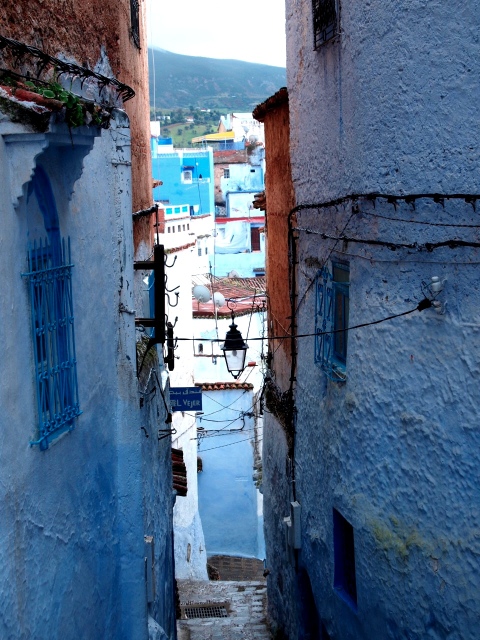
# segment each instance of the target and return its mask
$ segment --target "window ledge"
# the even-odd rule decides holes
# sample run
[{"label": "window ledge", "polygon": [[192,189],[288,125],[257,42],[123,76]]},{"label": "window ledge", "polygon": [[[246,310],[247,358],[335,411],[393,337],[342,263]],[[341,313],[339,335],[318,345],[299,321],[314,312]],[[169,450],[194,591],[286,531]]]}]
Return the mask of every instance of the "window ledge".
[{"label": "window ledge", "polygon": [[358,608],[357,604],[353,599],[343,587],[334,587],[335,592],[350,608],[356,615],[358,612]]}]

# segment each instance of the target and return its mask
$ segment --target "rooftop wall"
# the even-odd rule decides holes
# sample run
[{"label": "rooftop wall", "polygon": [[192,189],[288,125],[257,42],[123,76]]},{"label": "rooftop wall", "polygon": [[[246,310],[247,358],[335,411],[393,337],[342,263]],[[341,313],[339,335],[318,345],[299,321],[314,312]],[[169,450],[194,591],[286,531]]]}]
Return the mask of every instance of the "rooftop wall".
[{"label": "rooftop wall", "polygon": [[[135,45],[131,36],[131,10],[129,0],[107,0],[100,5],[78,0],[60,4],[52,0],[29,2],[21,0],[4,7],[0,19],[0,33],[5,36],[36,47],[53,56],[72,61],[108,76],[113,76],[133,88],[137,95],[124,105],[131,123],[132,167],[132,212],[147,208],[152,205],[148,86],[148,70],[144,0],[139,0],[139,17],[140,49]],[[143,220],[137,226],[135,232],[135,250],[143,243],[149,244],[151,240],[151,231],[147,221]]]},{"label": "rooftop wall", "polygon": [[340,27],[341,35],[314,52],[311,4],[287,0],[287,73],[290,104],[292,167],[298,203],[326,200],[349,193],[359,193],[377,190],[391,192],[470,192],[478,186],[477,168],[479,160],[480,134],[476,126],[477,114],[475,97],[478,93],[480,70],[471,62],[479,55],[475,32],[478,25],[478,8],[475,3],[462,6],[457,12],[440,0],[399,2],[374,0],[368,4],[341,2]]}]

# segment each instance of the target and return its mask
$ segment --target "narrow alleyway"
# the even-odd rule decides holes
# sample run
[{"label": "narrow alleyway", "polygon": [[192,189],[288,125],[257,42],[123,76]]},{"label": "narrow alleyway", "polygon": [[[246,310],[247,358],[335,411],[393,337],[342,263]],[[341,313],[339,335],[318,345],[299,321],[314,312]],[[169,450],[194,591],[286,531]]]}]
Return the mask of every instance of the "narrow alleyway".
[{"label": "narrow alleyway", "polygon": [[215,561],[214,566],[220,576],[220,580],[210,581],[178,581],[180,600],[182,611],[182,619],[177,622],[178,640],[271,640],[266,620],[266,582],[262,574],[262,563],[254,560],[220,556],[209,559]]}]

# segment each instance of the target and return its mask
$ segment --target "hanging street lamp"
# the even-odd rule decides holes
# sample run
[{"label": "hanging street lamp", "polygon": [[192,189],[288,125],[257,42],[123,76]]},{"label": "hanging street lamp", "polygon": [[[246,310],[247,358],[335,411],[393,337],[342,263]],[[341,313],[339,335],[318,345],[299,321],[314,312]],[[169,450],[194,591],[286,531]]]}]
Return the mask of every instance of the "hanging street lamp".
[{"label": "hanging street lamp", "polygon": [[231,375],[237,380],[245,368],[245,362],[248,345],[243,339],[241,332],[237,328],[237,326],[234,322],[234,314],[232,310],[232,323],[229,330],[226,335],[225,341],[220,348],[224,353],[227,368]]}]

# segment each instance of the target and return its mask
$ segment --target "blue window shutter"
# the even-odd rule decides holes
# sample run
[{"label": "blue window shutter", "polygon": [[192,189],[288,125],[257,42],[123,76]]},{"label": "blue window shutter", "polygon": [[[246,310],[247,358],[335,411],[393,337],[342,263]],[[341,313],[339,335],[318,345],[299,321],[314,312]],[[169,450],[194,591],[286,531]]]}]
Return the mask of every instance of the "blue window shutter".
[{"label": "blue window shutter", "polygon": [[332,304],[332,299],[331,276],[325,267],[322,271],[318,272],[316,280],[316,323],[315,330],[316,334],[315,347],[315,362],[323,368],[329,360],[329,355],[331,351],[331,342],[329,332],[332,328],[332,318],[331,314]]},{"label": "blue window shutter", "polygon": [[332,333],[333,327],[333,293],[331,280],[331,276],[328,272],[325,281],[325,307],[323,323],[323,331],[326,332],[324,338],[324,347],[322,368],[326,371],[329,372],[331,368],[333,337]]},{"label": "blue window shutter", "polygon": [[320,273],[318,273],[316,277],[316,298],[315,321],[315,347],[314,360],[316,364],[322,364],[323,360],[323,344],[324,336],[320,333],[322,332],[324,300],[325,292],[325,287]]},{"label": "blue window shutter", "polygon": [[[342,316],[342,328],[348,324],[348,278],[340,283],[333,281],[333,275],[327,268],[323,268],[316,276],[315,344],[314,360],[330,379],[338,382],[346,379],[345,365],[346,361],[346,334],[342,334],[342,340],[333,332],[338,329],[336,325],[335,304],[335,293],[341,291],[344,304]],[[347,274],[349,267],[341,267]],[[340,354],[338,351],[340,343],[343,347]]]}]

